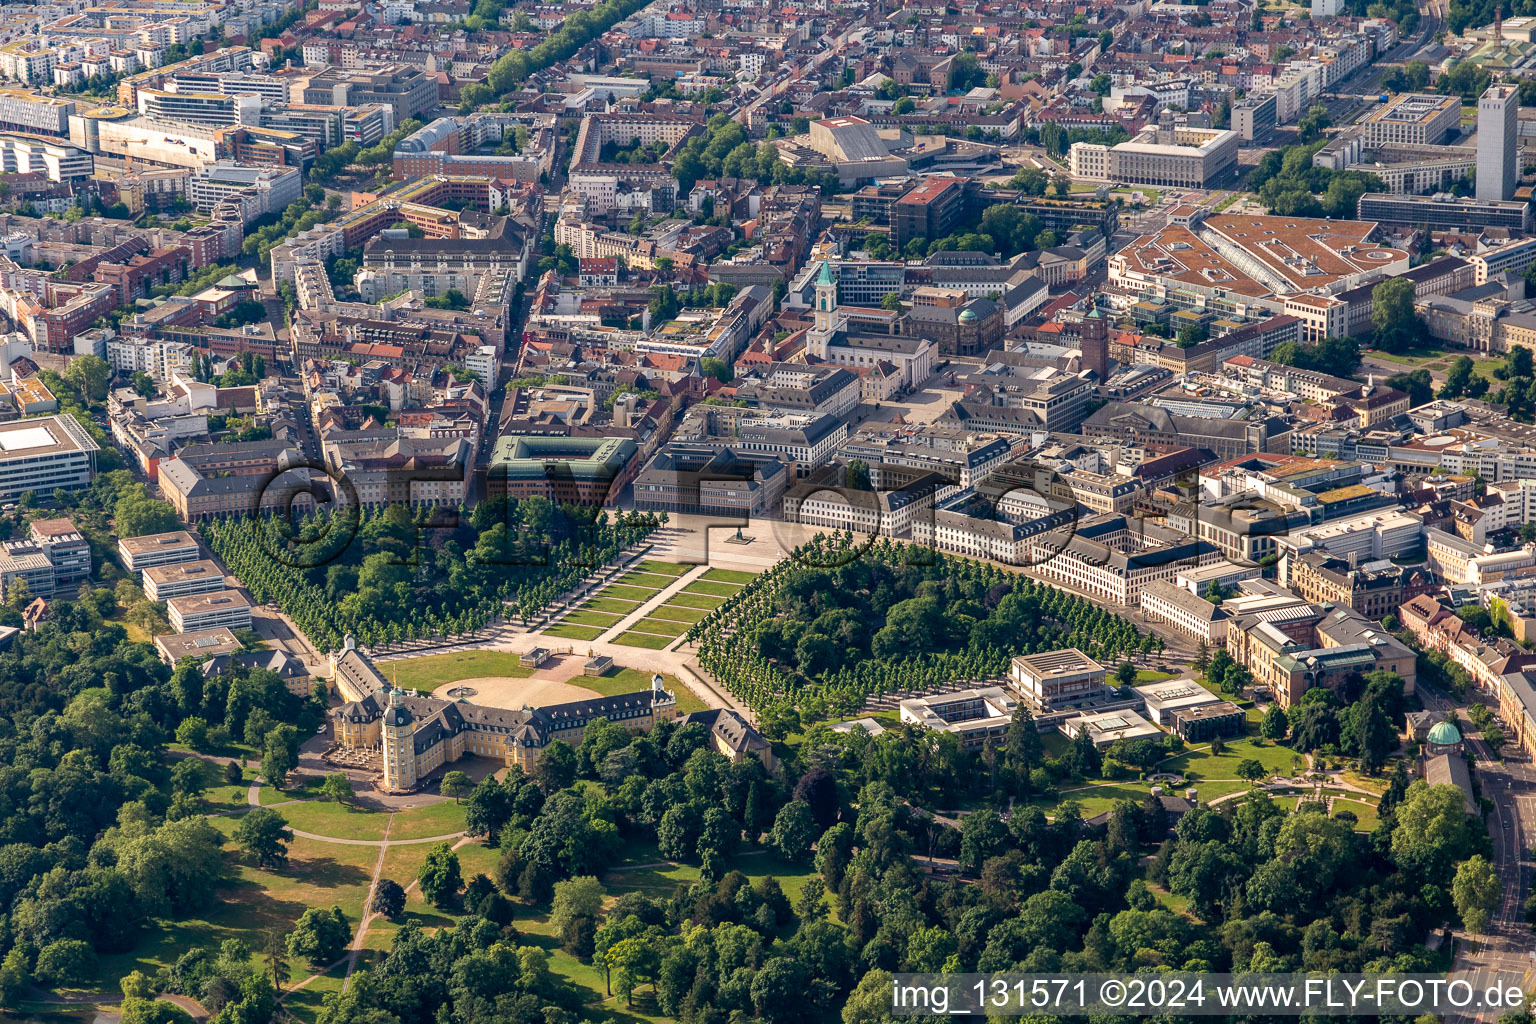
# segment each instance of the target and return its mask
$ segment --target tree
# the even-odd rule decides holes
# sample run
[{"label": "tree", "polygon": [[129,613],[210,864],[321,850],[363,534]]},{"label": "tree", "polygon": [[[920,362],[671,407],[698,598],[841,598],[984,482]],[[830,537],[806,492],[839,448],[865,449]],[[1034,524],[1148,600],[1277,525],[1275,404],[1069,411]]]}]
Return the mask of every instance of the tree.
[{"label": "tree", "polygon": [[782,808],[776,817],[771,833],[771,843],[777,854],[785,861],[792,864],[805,864],[811,860],[812,845],[817,837],[817,826],[811,809],[803,802],[791,801]]},{"label": "tree", "polygon": [[1238,777],[1251,783],[1255,783],[1262,779],[1266,773],[1263,764],[1257,760],[1252,758],[1239,761],[1234,770]]},{"label": "tree", "polygon": [[881,301],[881,307],[885,310],[895,312],[901,311],[902,307],[902,302],[900,292],[890,292],[883,297]]},{"label": "tree", "polygon": [[583,918],[595,920],[601,912],[606,895],[604,888],[595,876],[580,876],[555,883],[549,920],[553,933],[560,936],[575,920]]},{"label": "tree", "polygon": [[287,733],[295,732],[290,725],[271,729],[266,738],[262,763],[262,773],[268,783],[279,789],[285,788],[288,776],[298,764],[290,745],[291,741]]},{"label": "tree", "polygon": [[845,485],[848,489],[866,491],[871,490],[870,470],[866,461],[859,459],[850,459],[845,468]]},{"label": "tree", "polygon": [[67,365],[63,375],[65,380],[79,389],[87,402],[96,402],[106,399],[107,389],[112,373],[111,367],[103,358],[90,354],[75,356]]},{"label": "tree", "polygon": [[334,772],[326,775],[320,789],[320,794],[322,798],[344,804],[350,803],[354,795],[353,786],[344,772]]},{"label": "tree", "polygon": [[246,853],[254,857],[259,867],[280,866],[287,862],[287,845],[295,838],[285,818],[275,810],[257,807],[249,811],[240,819],[233,832],[233,839]]},{"label": "tree", "polygon": [[208,749],[208,726],[205,720],[197,716],[188,716],[178,725],[176,731],[176,741],[194,750],[200,752]]},{"label": "tree", "polygon": [[404,911],[407,899],[406,891],[395,881],[385,878],[378,881],[370,906],[372,912],[391,919],[398,918]]},{"label": "tree", "polygon": [[39,951],[33,973],[36,980],[44,985],[79,985],[89,980],[96,968],[97,956],[90,944],[82,940],[65,938],[52,942]]},{"label": "tree", "polygon": [[1261,733],[1266,739],[1275,740],[1283,739],[1289,731],[1289,720],[1284,710],[1277,705],[1273,705],[1264,716],[1261,723]]},{"label": "tree", "polygon": [[1498,876],[1489,860],[1480,854],[1472,857],[1457,866],[1452,887],[1452,897],[1456,910],[1468,931],[1475,933],[1486,933],[1493,912],[1498,906],[1502,891]]},{"label": "tree", "polygon": [[331,963],[341,955],[350,939],[351,930],[341,909],[333,906],[328,912],[314,907],[306,909],[287,936],[286,947],[289,955],[303,960],[316,967]]},{"label": "tree", "polygon": [[1404,798],[1395,811],[1396,823],[1391,834],[1391,854],[1399,868],[1427,884],[1447,886],[1451,883],[1452,865],[1470,856],[1475,845],[1475,832],[1464,809],[1464,796],[1459,788],[1448,785],[1431,786],[1419,779],[1410,785]]},{"label": "tree", "polygon": [[1136,681],[1137,675],[1137,670],[1134,665],[1129,661],[1123,661],[1117,668],[1115,672],[1115,677],[1118,683],[1122,686],[1130,686]]},{"label": "tree", "polygon": [[440,786],[440,794],[445,797],[452,797],[456,804],[461,803],[463,798],[471,794],[475,788],[473,783],[467,774],[461,771],[454,770],[444,774]]},{"label": "tree", "polygon": [[433,847],[419,872],[418,881],[424,897],[436,907],[442,909],[450,906],[463,886],[459,860],[450,843],[445,841]]},{"label": "tree", "polygon": [[0,1005],[15,1007],[26,994],[32,980],[26,952],[21,946],[14,946],[0,962]]},{"label": "tree", "polygon": [[1374,341],[1376,347],[1392,352],[1400,352],[1415,347],[1424,339],[1426,332],[1423,322],[1414,310],[1414,284],[1406,277],[1391,277],[1376,285],[1372,292],[1372,324],[1375,332]]}]

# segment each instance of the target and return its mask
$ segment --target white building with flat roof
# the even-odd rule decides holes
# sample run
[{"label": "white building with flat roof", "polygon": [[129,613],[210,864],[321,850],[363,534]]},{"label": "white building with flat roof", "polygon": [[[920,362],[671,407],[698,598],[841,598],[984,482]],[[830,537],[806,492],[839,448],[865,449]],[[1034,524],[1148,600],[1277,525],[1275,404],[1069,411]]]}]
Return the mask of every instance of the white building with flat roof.
[{"label": "white building with flat roof", "polygon": [[186,531],[174,531],[166,533],[121,538],[118,543],[118,552],[121,563],[131,572],[141,572],[152,567],[199,561],[201,554],[197,541]]},{"label": "white building with flat roof", "polygon": [[1134,710],[1122,709],[1068,719],[1058,727],[1070,738],[1076,739],[1085,730],[1096,748],[1105,748],[1120,740],[1149,739],[1160,739],[1164,734]]},{"label": "white building with flat roof", "polygon": [[62,414],[0,423],[0,499],[11,500],[28,491],[41,495],[51,495],[55,489],[74,490],[88,487],[95,478],[97,444],[72,415]]},{"label": "white building with flat roof", "polygon": [[244,596],[233,590],[222,590],[216,592],[172,598],[167,602],[168,618],[173,628],[182,633],[225,627],[230,629],[251,628],[251,606]]},{"label": "white building with flat roof", "polygon": [[220,591],[228,589],[228,581],[213,560],[200,560],[146,568],[143,573],[143,590],[152,601],[168,601],[173,598]]},{"label": "white building with flat roof", "polygon": [[981,749],[989,738],[1000,744],[1008,729],[1017,701],[1000,687],[981,688],[908,699],[900,701],[900,720],[932,730],[955,734],[964,749]]},{"label": "white building with flat roof", "polygon": [[1172,727],[1172,715],[1175,711],[1220,703],[1222,699],[1197,683],[1191,678],[1155,682],[1144,686],[1134,687],[1135,692],[1142,697],[1149,717],[1154,723],[1166,727]]},{"label": "white building with flat roof", "polygon": [[1104,667],[1075,647],[1051,652],[1013,657],[1010,668],[1010,679],[1014,688],[1037,714],[1107,696],[1112,692],[1105,682],[1106,672]]}]

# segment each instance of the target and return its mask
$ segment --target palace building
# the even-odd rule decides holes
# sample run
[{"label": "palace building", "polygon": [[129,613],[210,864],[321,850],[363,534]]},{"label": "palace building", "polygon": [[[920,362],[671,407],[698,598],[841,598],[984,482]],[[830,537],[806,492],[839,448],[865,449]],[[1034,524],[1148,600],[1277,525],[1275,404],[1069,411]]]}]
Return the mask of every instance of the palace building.
[{"label": "palace building", "polygon": [[336,661],[335,681],[346,703],[330,711],[336,745],[354,750],[378,750],[383,770],[382,790],[393,792],[410,791],[440,767],[468,755],[496,758],[530,772],[544,748],[558,739],[574,747],[581,743],[587,723],[600,717],[638,731],[649,731],[657,722],[677,720],[677,697],[662,687],[660,675],[653,677],[653,689],[537,708],[508,709],[474,704],[468,701],[415,696],[390,686],[355,648],[350,638]]}]

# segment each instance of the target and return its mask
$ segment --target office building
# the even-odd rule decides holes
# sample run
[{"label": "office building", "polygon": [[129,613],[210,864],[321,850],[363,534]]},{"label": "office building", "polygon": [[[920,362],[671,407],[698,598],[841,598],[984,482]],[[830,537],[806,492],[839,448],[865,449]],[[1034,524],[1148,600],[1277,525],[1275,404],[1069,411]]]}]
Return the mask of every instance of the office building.
[{"label": "office building", "polygon": [[152,601],[168,601],[173,598],[221,591],[227,589],[226,578],[211,559],[176,564],[155,566],[144,570],[142,579],[144,592]]},{"label": "office building", "polygon": [[1012,720],[1013,709],[1019,703],[1001,688],[996,686],[901,700],[900,705],[900,720],[933,731],[954,734],[964,750],[980,750],[990,740],[1000,747]]},{"label": "office building", "polygon": [[1477,201],[1505,202],[1512,199],[1518,178],[1516,141],[1517,127],[1518,89],[1513,85],[1497,84],[1489,87],[1478,100],[1477,165],[1475,192]]},{"label": "office building", "polygon": [[67,136],[69,132],[69,116],[75,112],[75,102],[71,100],[40,95],[26,90],[12,89],[0,89],[0,130],[55,136]]},{"label": "office building", "polygon": [[195,658],[201,661],[208,658],[235,653],[243,650],[243,645],[227,627],[219,627],[213,629],[184,633],[162,635],[155,638],[155,646],[162,661],[173,666],[185,658]]},{"label": "office building", "polygon": [[392,64],[369,70],[347,70],[339,68],[329,68],[311,77],[302,97],[303,104],[344,107],[380,104],[391,108],[395,126],[439,106],[437,82],[433,76],[420,69],[403,64]]},{"label": "office building", "polygon": [[64,414],[9,422],[0,425],[0,499],[13,500],[26,492],[50,496],[55,489],[74,490],[88,487],[94,479],[99,445],[80,425],[72,415]]},{"label": "office building", "polygon": [[1244,142],[1263,138],[1277,126],[1277,110],[1276,99],[1273,92],[1254,96],[1249,96],[1233,104],[1231,108],[1231,120],[1232,128]]},{"label": "office building", "polygon": [[1035,713],[1043,713],[1109,696],[1112,691],[1106,683],[1106,669],[1075,647],[1056,651],[1013,657],[1010,669],[1011,684]]},{"label": "office building", "polygon": [[222,590],[215,592],[172,598],[167,601],[167,615],[172,626],[179,634],[223,627],[230,629],[251,628],[251,605],[238,591]]},{"label": "office building", "polygon": [[259,126],[262,103],[260,96],[170,92],[158,90],[140,89],[138,93],[138,109],[141,114],[157,119],[175,121],[208,127],[219,127],[237,124]]},{"label": "office building", "polygon": [[123,538],[118,541],[119,561],[131,572],[141,572],[153,567],[198,561],[202,556],[197,542],[187,531],[175,531],[166,533]]},{"label": "office building", "polygon": [[249,193],[256,197],[255,216],[279,213],[301,196],[303,185],[302,171],[295,167],[252,167],[219,161],[192,175],[189,185],[189,197],[195,209],[206,214],[223,201],[233,198],[242,198]]},{"label": "office building", "polygon": [[1240,137],[1236,131],[1192,128],[1170,128],[1145,131],[1134,140],[1113,146],[1085,142],[1073,143],[1069,153],[1069,169],[1072,177],[1088,180],[1106,180],[1137,184],[1202,187],[1218,179],[1236,166]]},{"label": "office building", "polygon": [[[1503,228],[1513,231],[1529,232],[1533,226],[1529,203],[1482,198],[1482,189],[1480,184],[1477,197],[1457,197],[1444,193],[1428,196],[1397,195],[1386,193],[1365,193],[1360,197],[1357,208],[1358,220],[1450,231],[1480,231],[1487,228]],[[1483,160],[1483,147],[1479,144],[1479,181]]]},{"label": "office building", "polygon": [[1460,120],[1460,101],[1458,97],[1427,94],[1407,93],[1398,96],[1385,105],[1373,111],[1364,121],[1362,135],[1364,144],[1372,147],[1390,144],[1425,146],[1441,145],[1451,131],[1458,129]]}]

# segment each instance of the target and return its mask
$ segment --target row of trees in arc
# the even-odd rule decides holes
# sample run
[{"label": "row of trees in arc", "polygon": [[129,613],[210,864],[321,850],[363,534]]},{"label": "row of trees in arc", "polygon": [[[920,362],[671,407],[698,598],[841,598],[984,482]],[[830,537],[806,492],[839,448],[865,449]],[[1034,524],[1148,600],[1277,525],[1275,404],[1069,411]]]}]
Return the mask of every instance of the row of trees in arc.
[{"label": "row of trees in arc", "polygon": [[883,539],[861,551],[847,534],[820,534],[703,618],[685,636],[698,646],[700,663],[735,696],[756,710],[790,702],[808,719],[853,713],[871,696],[959,680],[992,680],[1005,674],[1012,656],[1075,646],[1095,658],[1112,661],[1131,653],[1161,650],[1161,639],[1139,632],[1129,621],[1078,597],[986,562],[956,557]]},{"label": "row of trees in arc", "polygon": [[650,513],[613,513],[536,498],[492,499],[442,521],[443,510],[415,509],[397,504],[378,509],[318,510],[292,523],[278,519],[235,517],[212,520],[199,529],[210,546],[259,602],[275,601],[322,651],[338,650],[349,632],[366,646],[391,645],[422,638],[473,633],[510,609],[527,621],[595,570],[645,538],[659,523]]}]

